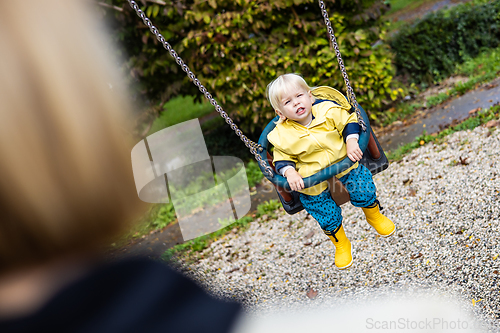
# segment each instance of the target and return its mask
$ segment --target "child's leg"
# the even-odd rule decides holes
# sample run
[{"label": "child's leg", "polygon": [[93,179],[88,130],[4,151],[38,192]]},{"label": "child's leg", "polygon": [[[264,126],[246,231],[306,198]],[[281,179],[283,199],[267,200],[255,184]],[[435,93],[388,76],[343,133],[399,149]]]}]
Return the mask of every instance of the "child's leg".
[{"label": "child's leg", "polygon": [[370,171],[364,166],[360,164],[359,167],[353,170],[339,180],[346,186],[346,188],[350,194],[351,202],[354,206],[362,208],[368,222],[382,237],[387,237],[393,234],[395,230],[395,226],[393,222],[382,214],[381,214],[379,209],[380,207],[378,200],[376,198],[376,188]]},{"label": "child's leg", "polygon": [[334,202],[328,190],[327,190],[316,196],[312,196],[300,194],[300,199],[306,211],[317,220],[324,232],[332,241],[336,248],[335,257],[335,265],[340,269],[346,268],[352,265],[352,246],[343,229],[342,222],[341,208]]},{"label": "child's leg", "polygon": [[385,237],[389,237],[395,232],[396,228],[394,224],[391,220],[381,213],[379,209],[380,205],[377,199],[374,204],[368,207],[363,207],[362,209],[365,214],[367,221],[377,232],[380,236]]}]

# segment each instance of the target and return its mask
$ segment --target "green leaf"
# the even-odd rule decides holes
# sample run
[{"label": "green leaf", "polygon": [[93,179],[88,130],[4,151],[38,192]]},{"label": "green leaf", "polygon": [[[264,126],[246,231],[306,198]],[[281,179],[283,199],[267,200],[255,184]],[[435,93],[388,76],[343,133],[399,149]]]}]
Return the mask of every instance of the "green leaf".
[{"label": "green leaf", "polygon": [[[155,20],[155,24],[197,77],[221,103],[224,109],[237,119],[240,128],[245,131],[253,129],[258,133],[273,115],[264,96],[267,84],[281,74],[288,72],[300,72],[310,85],[329,85],[341,91],[345,91],[335,54],[330,48],[324,25],[313,8],[304,11],[305,6],[313,6],[313,0],[278,0],[269,2],[248,0],[226,1],[210,0],[200,1],[182,2],[183,8],[168,8],[165,20]],[[374,20],[357,23],[351,17],[361,14],[373,4],[373,0],[346,1],[329,2],[330,16],[348,73],[358,94],[358,101],[375,115],[380,114],[380,99],[390,100],[391,93],[386,91],[395,89],[392,83],[395,75],[391,60],[393,56],[389,47],[383,44],[372,49],[371,45],[384,38],[381,23]],[[127,41],[125,54],[131,54],[124,67],[133,69],[134,79],[138,77],[141,94],[155,105],[177,95],[199,94],[191,81],[166,51],[154,43],[142,44],[142,37],[148,33],[146,29],[136,29],[130,22],[140,23],[130,10],[116,15],[122,16],[117,21],[120,40]],[[150,17],[161,16],[165,7],[148,2],[144,9]],[[300,27],[290,22],[297,22],[292,9],[299,13]],[[168,77],[168,85],[163,83]]]},{"label": "green leaf", "polygon": [[159,5],[153,5],[152,8],[153,8],[152,11],[152,17],[155,18],[158,14],[160,9]]}]

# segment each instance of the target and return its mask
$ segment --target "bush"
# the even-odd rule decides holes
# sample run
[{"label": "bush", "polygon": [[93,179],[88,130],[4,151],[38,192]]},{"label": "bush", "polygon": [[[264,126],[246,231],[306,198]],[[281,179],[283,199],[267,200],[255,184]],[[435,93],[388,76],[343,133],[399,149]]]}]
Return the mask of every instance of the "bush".
[{"label": "bush", "polygon": [[[264,96],[266,85],[280,74],[294,72],[302,74],[311,86],[329,85],[345,92],[345,87],[334,52],[330,48],[325,25],[316,1],[312,0],[287,0],[265,1],[241,0],[211,0],[207,1],[165,0],[165,5],[142,2],[145,6],[141,6],[173,47],[178,52],[201,81],[246,132],[260,132],[275,114]],[[390,50],[382,41],[385,35],[385,27],[379,19],[384,6],[379,0],[327,0],[326,3],[349,76],[360,103],[375,116],[383,104],[395,99],[400,92],[391,86],[394,72]],[[152,101],[164,101],[177,94],[201,96],[172,58],[161,46],[130,9],[125,7],[121,13],[106,11],[106,15],[114,17],[114,33],[124,47],[127,60],[126,66],[131,75],[137,78],[146,97]],[[123,7],[123,1],[105,0],[110,4]]]},{"label": "bush", "polygon": [[413,82],[428,84],[441,80],[454,72],[456,65],[468,59],[476,56],[485,49],[497,47],[500,43],[500,1],[486,1],[482,0],[458,5],[447,10],[430,13],[421,20],[412,25],[404,26],[390,43],[392,48],[396,54],[395,59],[395,64],[397,68],[397,74],[405,76]]}]

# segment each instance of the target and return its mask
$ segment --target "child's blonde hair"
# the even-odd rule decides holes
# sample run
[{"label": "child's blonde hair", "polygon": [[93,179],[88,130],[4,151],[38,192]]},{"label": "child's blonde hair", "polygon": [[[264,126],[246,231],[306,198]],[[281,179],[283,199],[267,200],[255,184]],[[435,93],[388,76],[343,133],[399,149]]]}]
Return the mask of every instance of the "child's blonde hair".
[{"label": "child's blonde hair", "polygon": [[[270,103],[274,110],[281,110],[281,99],[283,95],[287,93],[290,89],[295,88],[299,88],[303,89],[307,92],[313,90],[314,88],[308,86],[305,80],[298,74],[294,73],[280,75],[277,79],[276,79],[269,83],[266,89],[266,95]],[[284,120],[280,118],[277,122],[277,124],[281,124]]]}]

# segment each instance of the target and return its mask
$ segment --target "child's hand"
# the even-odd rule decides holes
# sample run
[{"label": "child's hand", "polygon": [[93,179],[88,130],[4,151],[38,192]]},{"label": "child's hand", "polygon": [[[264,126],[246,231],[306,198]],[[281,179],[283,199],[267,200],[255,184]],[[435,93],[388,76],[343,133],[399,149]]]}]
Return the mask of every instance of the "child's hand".
[{"label": "child's hand", "polygon": [[300,190],[304,188],[304,184],[303,180],[301,176],[295,169],[291,168],[285,172],[285,176],[292,190],[295,191]]},{"label": "child's hand", "polygon": [[351,161],[355,162],[361,160],[363,153],[359,147],[357,138],[352,138],[346,141],[346,143],[347,155]]}]

